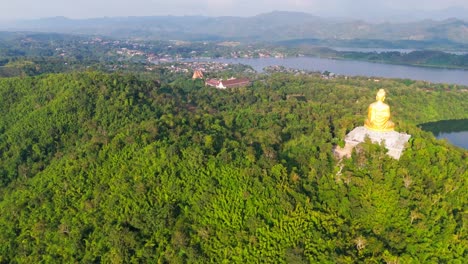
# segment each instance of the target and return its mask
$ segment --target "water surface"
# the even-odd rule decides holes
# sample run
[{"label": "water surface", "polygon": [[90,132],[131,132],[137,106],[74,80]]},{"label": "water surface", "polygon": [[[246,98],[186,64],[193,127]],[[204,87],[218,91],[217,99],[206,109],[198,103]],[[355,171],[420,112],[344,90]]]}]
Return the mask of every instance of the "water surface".
[{"label": "water surface", "polygon": [[422,129],[432,132],[438,139],[446,139],[453,144],[460,147],[468,150],[468,119],[464,119],[462,120],[446,120],[442,121],[423,124],[421,126]]},{"label": "water surface", "polygon": [[419,67],[367,62],[346,60],[338,60],[310,57],[291,57],[289,58],[282,58],[234,59],[208,59],[211,61],[236,64],[237,63],[249,65],[257,71],[261,72],[264,67],[276,65],[280,65],[289,68],[300,69],[310,71],[329,71],[337,74],[351,76],[359,76],[378,77],[420,80],[436,83],[446,83],[453,84],[468,85],[468,70],[436,68]]},{"label": "water surface", "polygon": [[[337,51],[352,52],[363,52],[368,53],[373,52],[377,53],[392,52],[397,52],[406,54],[415,51],[423,51],[425,50],[417,49],[400,49],[394,48],[396,49],[386,48],[360,48],[340,47],[332,47],[330,48]],[[444,52],[449,54],[460,55],[464,55],[468,54],[468,52],[466,51],[451,51],[441,50]]]}]

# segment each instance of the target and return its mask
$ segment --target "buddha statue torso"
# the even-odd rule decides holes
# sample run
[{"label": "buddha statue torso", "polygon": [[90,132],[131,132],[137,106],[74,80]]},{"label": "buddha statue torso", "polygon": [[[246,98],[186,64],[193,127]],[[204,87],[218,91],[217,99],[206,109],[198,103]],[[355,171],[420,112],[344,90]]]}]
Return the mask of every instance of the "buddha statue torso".
[{"label": "buddha statue torso", "polygon": [[371,104],[368,109],[368,117],[365,122],[365,127],[371,130],[384,132],[387,131],[393,131],[394,127],[394,123],[390,121],[390,107],[386,104],[382,102],[385,100],[385,91],[382,89],[380,89],[376,97],[377,101]]}]

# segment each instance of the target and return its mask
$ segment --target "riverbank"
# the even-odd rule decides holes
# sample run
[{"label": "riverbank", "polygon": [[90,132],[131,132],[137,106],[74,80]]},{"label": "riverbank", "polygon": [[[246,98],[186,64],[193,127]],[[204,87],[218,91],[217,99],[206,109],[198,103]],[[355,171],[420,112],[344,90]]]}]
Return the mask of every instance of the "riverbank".
[{"label": "riverbank", "polygon": [[[468,71],[468,67],[464,67],[451,65],[444,65],[428,64],[406,63],[387,61],[375,60],[357,59],[341,57],[326,57],[324,58],[335,60],[336,60],[359,61],[373,63],[382,64],[397,65],[415,67],[429,68],[438,69],[447,69],[464,70]],[[325,57],[310,56],[308,57],[323,58]]]},{"label": "riverbank", "polygon": [[449,69],[459,69],[468,70],[468,54],[462,54],[460,55],[441,51],[423,50],[419,50],[407,52],[395,51],[370,52],[350,51],[339,51],[327,48],[316,48],[305,51],[303,55],[314,57],[333,59],[340,59],[378,63],[422,67]]}]

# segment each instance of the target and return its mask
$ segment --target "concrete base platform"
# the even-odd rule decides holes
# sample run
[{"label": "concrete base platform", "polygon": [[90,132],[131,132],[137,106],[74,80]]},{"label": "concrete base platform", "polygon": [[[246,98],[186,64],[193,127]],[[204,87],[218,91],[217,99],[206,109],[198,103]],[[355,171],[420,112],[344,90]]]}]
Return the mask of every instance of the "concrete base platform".
[{"label": "concrete base platform", "polygon": [[379,144],[383,141],[385,142],[385,146],[388,150],[387,154],[395,159],[399,159],[405,147],[406,142],[407,143],[411,136],[405,133],[400,133],[395,131],[385,132],[380,132],[372,131],[362,126],[356,128],[350,132],[346,135],[345,140],[346,144],[344,148],[337,147],[335,150],[335,154],[341,158],[344,157],[350,157],[353,148],[360,143],[364,142],[365,137],[368,136],[373,143],[377,143]]}]

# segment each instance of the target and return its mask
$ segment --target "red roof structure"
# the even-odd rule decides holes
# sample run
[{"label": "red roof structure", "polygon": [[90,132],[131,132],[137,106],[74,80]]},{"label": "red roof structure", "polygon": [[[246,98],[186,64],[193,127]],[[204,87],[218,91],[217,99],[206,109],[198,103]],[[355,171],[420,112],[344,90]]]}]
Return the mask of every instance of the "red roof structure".
[{"label": "red roof structure", "polygon": [[208,86],[217,87],[219,85],[220,81],[215,79],[207,79],[205,83]]},{"label": "red roof structure", "polygon": [[242,78],[240,79],[231,79],[223,81],[222,80],[222,84],[227,88],[230,88],[246,86],[250,84],[250,80],[246,78]]},{"label": "red roof structure", "polygon": [[250,80],[246,78],[242,78],[238,79],[232,78],[234,79],[222,80],[210,79],[206,80],[205,84],[209,86],[215,87],[221,89],[231,88],[240,87],[246,86],[250,84]]}]

